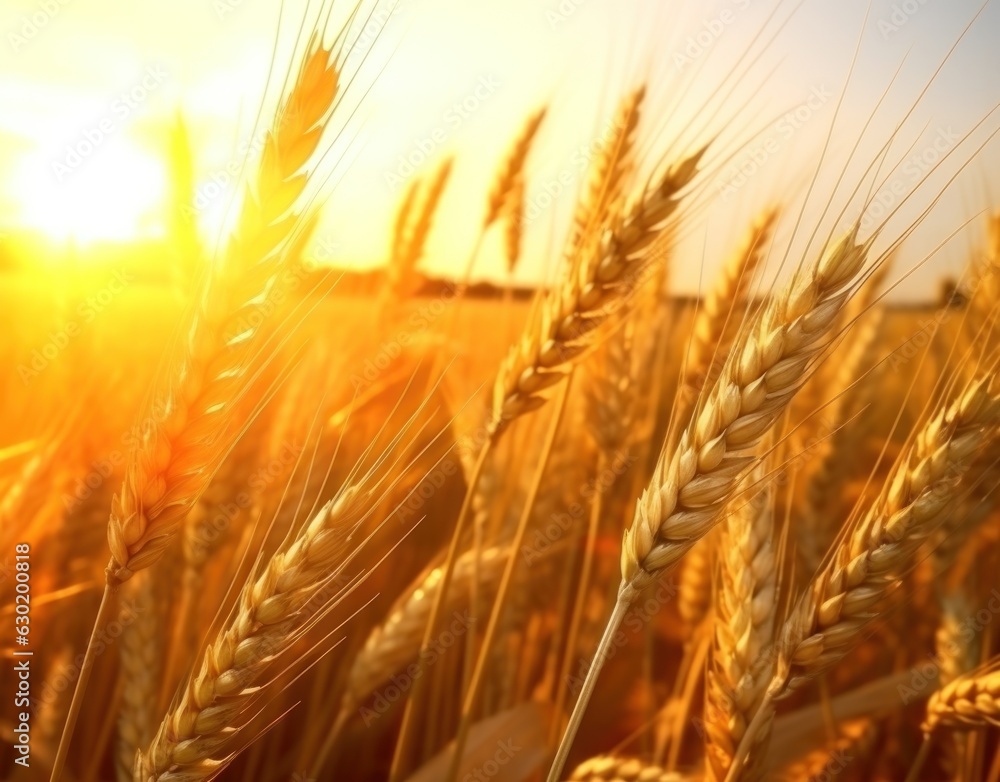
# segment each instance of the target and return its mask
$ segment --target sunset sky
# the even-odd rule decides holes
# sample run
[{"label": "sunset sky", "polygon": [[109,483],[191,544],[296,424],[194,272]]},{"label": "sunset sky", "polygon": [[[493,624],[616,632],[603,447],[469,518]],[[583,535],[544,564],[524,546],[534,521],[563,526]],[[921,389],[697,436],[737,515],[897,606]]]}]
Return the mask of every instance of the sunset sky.
[{"label": "sunset sky", "polygon": [[[692,228],[676,265],[677,287],[693,291],[758,208],[772,201],[790,205],[808,186],[847,80],[856,43],[862,46],[820,178],[834,183],[861,127],[897,69],[901,72],[846,172],[844,188],[854,187],[982,4],[977,0],[863,0],[786,2],[735,0],[683,4],[664,0],[382,0],[362,6],[377,20],[365,29],[357,24],[347,72],[357,74],[334,125],[318,195],[327,201],[313,253],[343,264],[376,265],[385,254],[393,211],[413,171],[426,172],[451,153],[458,159],[441,218],[449,230],[434,233],[426,268],[440,274],[460,269],[475,238],[492,172],[529,111],[547,102],[552,108],[529,167],[527,256],[517,280],[535,282],[550,275],[575,192],[584,183],[587,152],[625,90],[647,79],[651,85],[643,147],[649,166],[667,149],[685,150],[708,129],[720,134],[696,228]],[[168,132],[180,111],[191,132],[199,185],[201,228],[207,237],[216,238],[235,183],[228,172],[254,142],[253,128],[273,60],[277,65],[265,103],[270,108],[290,59],[300,20],[310,5],[303,1],[217,0],[123,3],[118,0],[5,0],[0,11],[0,183],[1,229],[35,228],[60,241],[124,240],[163,232]],[[1000,2],[990,2],[906,123],[899,129],[882,179],[888,194],[914,194],[904,218],[921,210],[1000,121],[994,114],[922,191],[923,161],[936,159],[1000,103]],[[1000,170],[997,141],[958,178],[924,230],[907,244],[907,269],[948,232],[1000,199],[987,185],[987,174]],[[959,269],[972,239],[964,237],[902,286],[912,298],[928,293],[943,268]],[[480,273],[503,280],[498,236],[486,244]],[[753,171],[744,183],[738,169]]]}]

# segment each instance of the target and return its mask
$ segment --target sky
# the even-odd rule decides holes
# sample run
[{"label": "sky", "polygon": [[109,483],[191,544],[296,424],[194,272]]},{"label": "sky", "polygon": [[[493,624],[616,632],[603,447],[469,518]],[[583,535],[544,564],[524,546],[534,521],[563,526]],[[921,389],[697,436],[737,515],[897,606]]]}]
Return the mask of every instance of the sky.
[{"label": "sky", "polygon": [[[1000,145],[989,137],[1000,125],[1000,46],[1000,2],[973,0],[716,0],[363,0],[346,63],[347,91],[326,138],[328,149],[312,182],[323,212],[311,254],[340,264],[370,267],[384,261],[394,211],[413,176],[428,174],[448,155],[457,160],[424,266],[432,273],[451,274],[463,267],[482,220],[490,179],[528,114],[543,105],[550,107],[528,167],[525,254],[514,281],[533,284],[549,278],[592,152],[624,93],[642,82],[649,87],[640,136],[641,176],[712,139],[704,174],[674,260],[673,278],[678,291],[699,290],[757,213],[776,204],[799,229],[775,244],[774,273],[785,257],[812,251],[810,237],[841,229],[863,208],[853,190],[873,198],[864,215],[872,225],[894,212],[884,231],[889,244],[934,203],[931,214],[900,252],[900,296],[926,298],[942,273],[959,274],[981,230],[981,211],[1000,205],[991,174],[1000,170]],[[164,232],[166,179],[164,155],[176,116],[183,116],[194,146],[200,228],[213,241],[221,234],[246,148],[258,149],[257,111],[272,109],[296,51],[300,23],[319,9],[316,0],[183,0],[122,3],[118,0],[3,0],[0,20],[0,230],[36,229],[59,241],[127,240]],[[500,237],[490,235],[475,268],[480,276],[506,280]],[[352,4],[338,0],[334,17],[344,18]]]}]

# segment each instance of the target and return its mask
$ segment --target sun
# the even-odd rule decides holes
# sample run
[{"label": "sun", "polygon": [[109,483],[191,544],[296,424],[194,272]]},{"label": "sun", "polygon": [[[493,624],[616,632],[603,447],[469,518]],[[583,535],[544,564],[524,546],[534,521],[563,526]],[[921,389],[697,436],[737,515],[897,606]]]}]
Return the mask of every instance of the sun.
[{"label": "sun", "polygon": [[87,156],[72,148],[65,148],[54,160],[42,152],[26,156],[15,171],[15,191],[21,205],[20,224],[45,233],[50,239],[88,244],[101,240],[132,241],[148,232],[148,215],[162,204],[166,190],[166,176],[163,163],[125,139],[117,139],[115,144],[91,149]]}]

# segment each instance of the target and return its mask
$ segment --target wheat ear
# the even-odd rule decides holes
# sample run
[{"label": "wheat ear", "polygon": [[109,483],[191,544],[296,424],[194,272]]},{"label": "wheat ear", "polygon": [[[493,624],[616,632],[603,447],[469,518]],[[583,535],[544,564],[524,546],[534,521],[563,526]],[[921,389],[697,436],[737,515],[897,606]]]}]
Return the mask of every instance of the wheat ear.
[{"label": "wheat ear", "polygon": [[715,561],[716,542],[710,533],[696,543],[688,554],[682,561],[679,569],[677,603],[678,612],[689,632],[693,633],[710,613],[713,597],[713,576]]},{"label": "wheat ear", "polygon": [[[313,762],[311,775],[319,776],[344,726],[366,698],[382,683],[417,659],[420,651],[423,635],[435,600],[440,591],[444,567],[438,566],[419,578],[396,602],[383,622],[372,629],[362,648],[351,663],[339,712]],[[471,584],[491,594],[499,581],[507,554],[504,549],[490,548],[485,550],[463,554],[456,564],[454,577],[457,588],[448,594],[444,609],[454,613],[462,610],[470,611]]]},{"label": "wheat ear", "polygon": [[692,778],[633,758],[620,758],[606,755],[591,758],[580,764],[570,775],[568,782],[684,782]]},{"label": "wheat ear", "polygon": [[297,78],[266,139],[255,187],[248,185],[239,220],[224,257],[207,281],[187,335],[185,349],[171,382],[157,394],[155,408],[132,431],[132,446],[121,491],[113,497],[107,533],[111,557],[107,570],[107,586],[95,621],[53,769],[53,781],[61,775],[84,692],[91,673],[96,632],[113,607],[112,592],[136,572],[153,564],[161,556],[239,434],[243,422],[236,420],[232,410],[252,379],[262,328],[253,319],[260,300],[280,285],[286,247],[293,241],[298,215],[292,210],[309,180],[304,168],[315,152],[333,108],[340,78],[331,50],[312,37]]},{"label": "wheat ear", "polygon": [[868,244],[857,242],[857,226],[813,264],[801,270],[781,294],[771,301],[749,327],[737,338],[731,355],[698,416],[689,423],[672,453],[662,452],[651,480],[637,503],[633,521],[623,540],[621,558],[622,581],[615,607],[550,771],[549,782],[558,780],[593,687],[616,629],[637,594],[674,565],[716,524],[742,476],[755,461],[750,452],[784,411],[824,346],[867,256]]},{"label": "wheat ear", "polygon": [[895,467],[879,497],[836,546],[831,557],[793,607],[780,632],[772,680],[736,757],[744,755],[756,725],[769,721],[776,701],[837,664],[861,638],[863,630],[886,609],[887,599],[914,561],[915,555],[958,497],[961,480],[978,453],[994,440],[1000,419],[1000,399],[990,391],[991,374],[973,379],[951,404],[942,406],[922,430]]},{"label": "wheat ear", "polygon": [[863,373],[872,366],[883,319],[883,312],[877,311],[869,314],[864,321],[853,327],[857,332],[833,379],[833,386],[838,395],[829,413],[830,419],[840,424],[827,441],[819,445],[822,449],[818,465],[809,476],[799,526],[799,538],[807,577],[816,572],[827,548],[837,534],[836,522],[844,506],[840,490],[848,481],[852,473],[853,460],[843,458],[845,454],[857,453],[863,444],[865,429],[861,421],[847,421],[852,412],[864,408],[873,387],[863,379]]},{"label": "wheat ear", "polygon": [[136,752],[151,739],[155,727],[156,709],[160,688],[160,677],[163,667],[163,616],[157,609],[154,572],[146,570],[129,583],[131,598],[142,606],[134,622],[124,630],[120,650],[121,675],[123,679],[122,698],[118,721],[119,741],[116,772],[119,782],[130,782]]},{"label": "wheat ear", "polygon": [[392,255],[390,259],[390,283],[393,294],[398,302],[413,293],[416,287],[416,278],[417,268],[423,256],[426,243],[433,225],[433,221],[451,173],[453,162],[449,157],[438,169],[428,185],[427,192],[411,224],[408,219],[410,214],[415,208],[414,200],[416,191],[420,186],[415,182],[403,203],[397,222]]},{"label": "wheat ear", "polygon": [[810,269],[796,278],[784,293],[769,303],[756,321],[736,341],[732,354],[697,417],[690,422],[673,454],[662,454],[650,483],[637,504],[633,522],[623,540],[621,564],[624,584],[636,589],[652,582],[660,572],[674,566],[698,539],[714,526],[740,478],[755,458],[746,452],[769,430],[791,400],[815,358],[826,347],[829,330],[850,295],[850,287],[861,270],[867,254],[867,245],[856,241],[856,229],[843,238]]},{"label": "wheat ear", "polygon": [[504,211],[505,220],[504,227],[504,244],[505,258],[508,274],[512,275],[516,267],[521,254],[525,200],[525,184],[523,176],[519,176],[512,187]]},{"label": "wheat ear", "polygon": [[[968,619],[975,614],[976,608],[966,594],[961,589],[940,599],[941,617],[935,635],[935,651],[939,669],[938,686],[942,689],[976,667],[978,658],[975,632],[969,633]],[[943,746],[942,766],[954,776],[958,774],[965,744],[961,737],[955,736]]]},{"label": "wheat ear", "polygon": [[586,252],[574,273],[558,288],[547,295],[538,318],[529,325],[521,339],[510,351],[502,364],[495,383],[492,428],[496,428],[544,404],[543,393],[566,377],[576,359],[594,344],[593,333],[607,318],[614,307],[624,302],[650,263],[649,247],[661,233],[680,202],[680,192],[694,179],[704,149],[683,161],[664,175],[655,189],[636,200],[602,237],[594,249]]},{"label": "wheat ear", "polygon": [[[718,585],[716,592],[712,655],[706,679],[705,731],[706,735],[706,778],[716,780],[724,779],[732,763],[733,757],[768,683],[768,671],[758,663],[772,643],[777,595],[776,557],[773,542],[773,522],[770,493],[762,491],[729,512],[723,523],[718,547],[720,563]],[[743,778],[751,782],[762,778],[765,771],[765,734],[762,730],[749,767],[744,770]]]},{"label": "wheat ear", "polygon": [[724,266],[713,289],[702,305],[696,320],[693,340],[688,357],[688,369],[685,373],[684,392],[686,396],[694,396],[714,381],[726,359],[747,308],[757,269],[766,257],[767,244],[777,217],[777,211],[772,209],[763,213],[752,225],[743,243]]},{"label": "wheat ear", "polygon": [[922,542],[932,533],[958,495],[962,478],[978,453],[994,440],[1000,419],[1000,398],[989,389],[993,379],[989,374],[971,381],[951,404],[943,406],[924,427],[891,474],[882,493],[834,551],[830,562],[818,573],[785,622],[781,634],[777,677],[771,688],[774,697],[781,697],[833,666],[852,648],[869,622],[879,615],[881,605],[911,565]]},{"label": "wheat ear", "polygon": [[182,520],[204,490],[232,441],[231,404],[247,383],[254,341],[248,337],[259,297],[268,292],[281,270],[285,246],[291,241],[298,216],[292,209],[304,190],[309,176],[303,170],[318,147],[337,92],[339,72],[332,60],[332,52],[313,39],[293,88],[266,139],[254,187],[248,185],[238,224],[217,272],[209,281],[188,336],[187,346],[174,380],[162,400],[162,415],[154,414],[139,424],[135,432],[137,447],[130,459],[121,492],[114,498],[107,532],[112,555],[108,576],[112,583],[124,582],[137,570],[151,565],[162,553]]},{"label": "wheat ear", "polygon": [[[432,603],[441,585],[443,568],[436,567],[410,589],[396,605],[384,622],[373,629],[361,650],[353,660],[348,676],[342,711],[353,711],[377,686],[417,657]],[[447,596],[445,610],[456,611],[466,607],[470,592],[468,584],[475,579],[488,595],[499,581],[508,555],[506,549],[493,547],[481,550],[476,558],[473,553],[465,553],[456,563],[453,581],[455,588]]]},{"label": "wheat ear", "polygon": [[601,224],[610,206],[620,197],[623,182],[628,174],[643,102],[646,94],[645,86],[641,86],[624,97],[619,104],[610,131],[606,133],[591,168],[585,193],[575,208],[570,236],[566,251],[568,270],[572,271],[581,248]]},{"label": "wheat ear", "polygon": [[979,259],[977,266],[973,271],[975,286],[971,294],[970,306],[975,316],[974,320],[980,324],[996,317],[996,304],[1000,299],[1000,210],[987,218],[987,243],[984,251]]},{"label": "wheat ear", "polygon": [[923,730],[928,734],[940,727],[962,731],[1000,725],[1000,671],[987,669],[973,672],[954,680],[934,693],[927,704]]},{"label": "wheat ear", "polygon": [[611,455],[625,443],[629,436],[635,417],[635,398],[636,392],[634,372],[632,368],[635,338],[633,321],[630,317],[620,326],[618,331],[605,340],[587,365],[586,384],[584,391],[586,403],[587,431],[602,452]]},{"label": "wheat ear", "polygon": [[268,668],[349,590],[343,571],[358,549],[352,548],[351,537],[367,517],[368,493],[351,486],[315,514],[297,536],[268,560],[258,575],[245,583],[233,612],[202,655],[147,747],[137,756],[133,773],[135,782],[164,782],[183,779],[187,782],[214,778],[235,755],[234,745],[252,704],[267,690],[261,679]]},{"label": "wheat ear", "polygon": [[523,170],[534,140],[547,112],[547,107],[543,107],[529,116],[497,172],[489,191],[486,214],[484,218],[483,231],[488,228],[500,217],[505,205],[509,204],[512,193],[523,176]]}]

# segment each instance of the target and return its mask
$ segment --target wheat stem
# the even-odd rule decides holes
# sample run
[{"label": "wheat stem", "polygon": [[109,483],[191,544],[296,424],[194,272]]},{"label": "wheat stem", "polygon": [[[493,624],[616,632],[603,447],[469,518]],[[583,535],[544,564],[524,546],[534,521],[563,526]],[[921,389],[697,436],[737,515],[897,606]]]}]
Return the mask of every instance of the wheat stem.
[{"label": "wheat stem", "polygon": [[109,572],[98,611],[95,617],[85,654],[64,725],[56,755],[53,761],[50,782],[57,782],[61,780],[71,740],[83,702],[83,698],[96,660],[96,649],[98,637],[103,625],[111,615],[116,601],[116,591]]},{"label": "wheat stem", "polygon": [[601,671],[609,655],[619,628],[636,595],[635,589],[631,584],[622,583],[613,609],[599,643],[566,728],[547,775],[547,782],[559,782],[571,749],[573,740],[578,732]]}]

